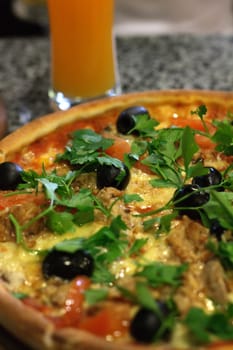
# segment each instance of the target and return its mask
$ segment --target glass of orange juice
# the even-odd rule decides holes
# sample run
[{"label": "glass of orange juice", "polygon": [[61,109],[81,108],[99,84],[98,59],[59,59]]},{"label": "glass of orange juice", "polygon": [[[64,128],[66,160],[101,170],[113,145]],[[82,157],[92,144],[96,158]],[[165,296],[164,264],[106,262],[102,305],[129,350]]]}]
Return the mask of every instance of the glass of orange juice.
[{"label": "glass of orange juice", "polygon": [[52,87],[49,91],[49,97],[52,103],[53,107],[63,110],[67,109],[73,105],[86,101],[103,97],[116,95],[121,92],[120,85],[118,77],[113,34],[114,0],[47,0],[50,28],[51,52],[51,83]]}]

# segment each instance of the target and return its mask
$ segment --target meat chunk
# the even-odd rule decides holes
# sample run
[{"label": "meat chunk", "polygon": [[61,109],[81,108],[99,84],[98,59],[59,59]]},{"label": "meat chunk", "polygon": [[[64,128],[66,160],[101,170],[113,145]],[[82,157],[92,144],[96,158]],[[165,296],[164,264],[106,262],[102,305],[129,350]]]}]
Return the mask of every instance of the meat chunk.
[{"label": "meat chunk", "polygon": [[209,231],[204,227],[198,223],[191,220],[187,217],[184,216],[182,220],[172,229],[167,238],[167,242],[171,247],[175,256],[183,263],[191,263],[197,261],[206,261],[210,259],[211,253],[206,247],[209,235]]},{"label": "meat chunk", "polygon": [[184,314],[188,311],[191,306],[206,308],[207,306],[206,283],[203,272],[204,266],[212,258],[212,254],[206,247],[210,231],[198,223],[191,220],[187,217],[183,217],[182,221],[177,224],[175,228],[173,228],[167,238],[167,241],[173,252],[175,259],[182,263],[188,263],[188,269],[184,275],[184,283],[179,287],[175,296],[175,300],[181,313]]},{"label": "meat chunk", "polygon": [[226,277],[223,268],[220,263],[217,259],[212,259],[205,264],[203,272],[203,276],[205,284],[207,291],[206,293],[216,302],[222,304],[226,304],[228,300],[228,294]]},{"label": "meat chunk", "polygon": [[[0,242],[15,241],[15,229],[9,217],[10,214],[14,214],[13,215],[20,225],[23,225],[27,223],[41,212],[41,208],[38,205],[31,202],[29,203],[25,202],[24,204],[16,205],[9,209],[0,212]],[[24,237],[28,243],[32,242],[34,240],[35,236],[39,234],[42,230],[44,226],[44,219],[42,218],[35,222],[23,231]]]}]

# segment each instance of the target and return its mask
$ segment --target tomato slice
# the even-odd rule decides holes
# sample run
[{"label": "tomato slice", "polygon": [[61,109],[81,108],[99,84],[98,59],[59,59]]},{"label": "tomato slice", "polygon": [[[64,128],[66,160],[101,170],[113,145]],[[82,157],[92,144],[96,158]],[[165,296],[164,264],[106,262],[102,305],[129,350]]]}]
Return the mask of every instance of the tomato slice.
[{"label": "tomato slice", "polygon": [[42,194],[37,194],[39,195],[33,194],[29,194],[31,193],[25,194],[17,194],[6,192],[1,192],[0,195],[0,210],[2,210],[6,208],[25,203],[32,203],[32,202],[38,205],[40,205],[44,203],[45,201],[44,195]]},{"label": "tomato slice", "polygon": [[67,295],[64,306],[65,312],[61,317],[56,318],[52,319],[58,328],[69,327],[78,327],[81,318],[83,314],[83,312],[84,292],[89,288],[90,284],[90,280],[88,277],[84,276],[79,276],[74,280],[72,281],[71,286]]},{"label": "tomato slice", "polygon": [[[171,125],[184,128],[184,127],[188,126],[193,129],[195,130],[202,131],[204,132],[205,130],[204,126],[201,120],[199,119],[195,119],[177,118],[173,118],[169,121]],[[199,147],[203,149],[212,149],[217,145],[213,142],[207,137],[201,135],[195,134],[195,139]],[[216,129],[210,122],[206,121],[205,123],[211,135],[214,133]]]},{"label": "tomato slice", "polygon": [[125,154],[130,153],[130,145],[128,141],[124,139],[118,137],[114,137],[114,144],[107,149],[106,152],[109,155],[114,158],[116,158],[122,161],[123,161],[124,157]]},{"label": "tomato slice", "polygon": [[122,305],[122,307],[117,307],[119,306],[110,303],[106,306],[97,311],[94,315],[86,316],[81,321],[79,325],[79,329],[82,329],[90,332],[91,333],[101,337],[106,337],[108,336],[112,338],[118,338],[122,336],[126,333],[128,329],[129,319],[129,307]]},{"label": "tomato slice", "polygon": [[[170,125],[179,127],[184,128],[187,126],[195,130],[204,131],[205,131],[205,129],[203,123],[200,119],[189,119],[180,117],[178,118],[171,118],[170,121]],[[206,121],[205,123],[210,133],[215,129],[213,125],[210,122]]]}]

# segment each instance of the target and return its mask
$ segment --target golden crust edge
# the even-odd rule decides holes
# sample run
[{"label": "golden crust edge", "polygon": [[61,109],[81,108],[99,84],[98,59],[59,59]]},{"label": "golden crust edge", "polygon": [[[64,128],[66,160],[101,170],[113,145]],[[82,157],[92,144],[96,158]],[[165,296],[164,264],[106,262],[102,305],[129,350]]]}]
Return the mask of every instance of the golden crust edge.
[{"label": "golden crust edge", "polygon": [[[11,295],[4,287],[0,285],[0,323],[4,328],[24,343],[37,350],[72,350],[76,349],[81,350],[120,350],[135,350],[135,346],[131,345],[125,345],[107,342],[103,339],[93,335],[87,332],[72,328],[60,329],[55,329],[53,323],[47,319],[39,312],[24,304],[19,300]],[[150,349],[159,350],[175,350],[168,346],[137,346],[137,350],[146,350]]]},{"label": "golden crust edge", "polygon": [[72,108],[67,111],[52,112],[44,116],[42,116],[21,127],[5,137],[0,142],[0,162],[2,162],[6,159],[7,155],[23,147],[41,137],[53,131],[57,128],[80,119],[87,119],[115,108],[121,108],[136,104],[151,103],[158,104],[166,102],[177,102],[191,103],[196,101],[194,100],[205,100],[206,103],[211,102],[215,102],[221,104],[233,105],[233,92],[221,91],[197,90],[151,90],[153,91],[136,92],[108,98],[88,103],[81,104]]}]

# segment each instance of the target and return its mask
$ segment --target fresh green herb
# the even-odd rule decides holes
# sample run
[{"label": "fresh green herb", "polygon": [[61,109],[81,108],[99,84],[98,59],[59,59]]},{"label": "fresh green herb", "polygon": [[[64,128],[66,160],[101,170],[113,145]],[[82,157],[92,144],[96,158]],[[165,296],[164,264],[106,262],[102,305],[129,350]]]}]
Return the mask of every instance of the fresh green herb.
[{"label": "fresh green herb", "polygon": [[124,194],[123,197],[124,202],[127,204],[135,201],[136,202],[142,202],[143,200],[141,196],[137,194]]},{"label": "fresh green herb", "polygon": [[233,327],[232,323],[233,315],[233,305],[229,304],[225,312],[221,312],[217,311],[211,314],[205,314],[203,310],[199,308],[195,307],[191,308],[186,316],[183,323],[187,326],[192,337],[196,342],[197,344],[201,344],[211,342],[212,337],[224,340],[233,340]]},{"label": "fresh green herb", "polygon": [[223,266],[227,269],[232,270],[233,266],[233,242],[228,242],[220,241],[220,242],[216,244],[211,241],[209,242],[208,242],[207,246],[220,260]]},{"label": "fresh green herb", "polygon": [[233,154],[233,129],[232,120],[227,120],[219,121],[215,120],[213,123],[217,128],[216,133],[212,136],[212,140],[217,144],[216,150],[220,152],[222,152],[229,156]]},{"label": "fresh green herb", "polygon": [[29,296],[27,295],[29,294],[17,292],[13,292],[12,294],[15,298],[20,299],[24,299]]},{"label": "fresh green herb", "polygon": [[202,208],[205,213],[209,219],[209,220],[218,219],[218,220],[222,227],[226,228],[227,229],[233,230],[233,208],[232,204],[233,200],[233,193],[231,192],[219,192],[214,190],[210,190],[210,199]]},{"label": "fresh green herb", "polygon": [[156,234],[159,234],[165,232],[169,233],[171,226],[171,222],[178,216],[178,212],[174,210],[172,213],[168,214],[162,216],[154,217],[148,220],[145,220],[143,223],[144,230],[147,231],[153,228],[156,228]]},{"label": "fresh green herb", "polygon": [[47,218],[47,226],[51,231],[59,234],[63,234],[74,229],[73,216],[71,213],[67,212],[57,212],[53,210],[52,210],[48,213]]},{"label": "fresh green herb", "polygon": [[[185,129],[174,128],[163,130],[158,130],[157,133],[156,138],[149,143],[148,148],[149,155],[141,162],[148,166],[151,170],[153,172],[159,176],[159,178],[153,179],[151,181],[152,186],[159,187],[180,187],[190,178],[195,175],[202,175],[206,173],[204,166],[200,162],[193,166],[192,162],[194,154],[198,151],[199,147],[198,147],[194,137],[195,132],[188,127],[184,128]],[[182,156],[184,163],[184,169],[180,164],[179,160]]]},{"label": "fresh green herb", "polygon": [[106,154],[105,150],[113,144],[113,140],[105,138],[92,130],[88,129],[82,129],[74,132],[71,144],[67,146],[65,152],[57,156],[58,161],[64,160],[68,161],[73,165],[79,166],[79,173],[84,172],[91,171],[95,171],[98,165],[99,164],[112,165],[116,167],[121,169],[122,172],[124,172],[121,161]]},{"label": "fresh green herb", "polygon": [[145,137],[152,137],[154,136],[156,132],[154,128],[158,125],[158,123],[155,119],[151,119],[147,114],[140,114],[142,115],[137,115],[137,117],[134,117],[134,120],[135,124],[134,128],[129,131],[129,133],[131,133],[136,130],[137,131],[139,132],[140,136]]},{"label": "fresh green herb", "polygon": [[89,289],[84,292],[86,302],[90,305],[91,305],[95,304],[104,300],[108,297],[108,293],[109,293],[108,289],[102,288],[98,288],[100,289]]},{"label": "fresh green herb", "polygon": [[148,309],[152,310],[156,312],[157,311],[157,307],[153,296],[152,295],[150,290],[149,289],[147,284],[143,282],[137,282],[136,285],[136,290],[137,300],[139,304]]},{"label": "fresh green herb", "polygon": [[204,117],[207,113],[207,109],[205,105],[200,105],[200,106],[195,109],[197,110],[191,111],[191,115],[195,114],[198,115],[202,122],[206,133],[207,134],[209,135],[209,131],[204,119]]},{"label": "fresh green herb", "polygon": [[102,152],[108,148],[113,144],[113,140],[107,139],[96,133],[92,130],[88,129],[82,129],[74,132],[72,136],[72,141],[71,145],[66,146],[66,151],[62,154],[57,156],[57,160],[68,160],[72,164],[83,166],[87,164],[90,166],[96,164],[97,157],[98,157],[100,152]]},{"label": "fresh green herb", "polygon": [[167,265],[159,262],[155,262],[145,266],[144,265],[141,271],[136,273],[136,276],[140,276],[146,278],[150,286],[156,288],[162,285],[168,285],[172,286],[177,287],[181,284],[182,280],[183,273],[187,270],[188,267],[187,264],[179,265],[178,266],[172,265]]},{"label": "fresh green herb", "polygon": [[140,252],[143,246],[147,243],[148,239],[136,239],[133,243],[128,252],[128,254],[129,256],[134,255],[140,254]]},{"label": "fresh green herb", "polygon": [[[183,132],[181,140],[181,148],[184,161],[184,165],[186,173],[187,173],[187,170],[193,158],[193,156],[198,150],[199,149],[195,141],[194,137],[194,133],[191,129],[190,127],[186,127]],[[187,146],[188,144],[188,148]]]},{"label": "fresh green herb", "polygon": [[[114,279],[113,275],[108,271],[109,265],[114,261],[127,254],[128,248],[128,242],[126,238],[125,231],[128,228],[122,220],[120,216],[112,219],[110,226],[105,226],[89,237],[87,238],[76,238],[69,240],[65,240],[56,244],[54,248],[61,251],[73,252],[79,249],[83,249],[87,251],[94,257],[95,261],[95,269],[93,279],[95,282],[102,283]],[[136,253],[136,249],[134,248],[134,249]]]}]

